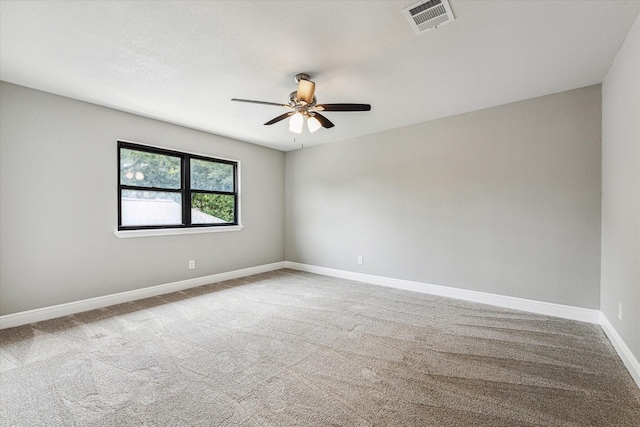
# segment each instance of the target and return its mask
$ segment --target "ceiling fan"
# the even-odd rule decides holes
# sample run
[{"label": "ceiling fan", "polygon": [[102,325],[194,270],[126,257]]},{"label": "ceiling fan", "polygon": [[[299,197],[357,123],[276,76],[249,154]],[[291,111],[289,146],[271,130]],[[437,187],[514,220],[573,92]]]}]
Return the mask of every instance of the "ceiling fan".
[{"label": "ceiling fan", "polygon": [[323,116],[320,112],[346,112],[371,111],[371,105],[367,104],[342,103],[326,104],[318,104],[315,95],[315,83],[311,81],[309,75],[301,73],[295,76],[295,80],[298,86],[296,91],[290,93],[288,104],[233,98],[232,101],[278,106],[283,107],[289,110],[285,113],[263,124],[266,125],[271,125],[287,118],[291,116],[289,130],[296,133],[302,133],[304,119],[307,118],[307,125],[311,133],[317,131],[320,127],[329,128],[335,127],[330,120]]}]

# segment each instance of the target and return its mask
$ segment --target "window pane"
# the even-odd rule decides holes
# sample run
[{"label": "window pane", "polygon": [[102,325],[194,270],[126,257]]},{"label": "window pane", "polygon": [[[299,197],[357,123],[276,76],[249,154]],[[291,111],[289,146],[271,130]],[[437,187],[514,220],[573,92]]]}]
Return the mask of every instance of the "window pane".
[{"label": "window pane", "polygon": [[197,159],[191,159],[191,188],[197,190],[234,192],[233,182],[234,178],[233,165]]},{"label": "window pane", "polygon": [[182,197],[180,193],[174,193],[150,191],[122,190],[121,203],[122,226],[141,226],[164,225],[178,225],[182,224]]},{"label": "window pane", "polygon": [[192,195],[192,224],[199,224],[230,223],[235,222],[234,213],[234,196],[230,195],[210,194],[196,193]]},{"label": "window pane", "polygon": [[120,151],[120,184],[147,187],[178,189],[181,188],[180,182],[180,158],[161,154],[147,152],[121,148]]}]

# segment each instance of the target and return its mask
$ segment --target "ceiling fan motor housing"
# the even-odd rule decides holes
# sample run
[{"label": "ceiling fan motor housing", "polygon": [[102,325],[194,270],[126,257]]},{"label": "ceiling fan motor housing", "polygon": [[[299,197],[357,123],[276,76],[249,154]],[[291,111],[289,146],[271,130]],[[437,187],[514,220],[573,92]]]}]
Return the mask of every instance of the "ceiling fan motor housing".
[{"label": "ceiling fan motor housing", "polygon": [[[294,91],[290,93],[289,98],[289,105],[294,108],[302,103],[297,98],[297,91]],[[312,102],[309,104],[307,104],[307,107],[311,108],[315,106],[317,103],[317,99],[315,95],[314,96]]]}]

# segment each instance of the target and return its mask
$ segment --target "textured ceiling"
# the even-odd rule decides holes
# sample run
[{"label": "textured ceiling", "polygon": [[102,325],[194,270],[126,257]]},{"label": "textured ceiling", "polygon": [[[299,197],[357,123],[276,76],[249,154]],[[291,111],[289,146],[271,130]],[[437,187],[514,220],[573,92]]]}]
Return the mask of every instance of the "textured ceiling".
[{"label": "textured ceiling", "polygon": [[[331,142],[511,102],[601,83],[620,45],[640,11],[640,1],[450,1],[456,20],[435,30],[416,36],[400,10],[416,1],[126,1],[0,1],[0,79],[14,83],[283,150]],[[266,127],[261,124],[285,111],[277,107],[229,102],[232,97],[287,103],[289,93],[295,89],[294,74],[307,71],[315,82],[318,103],[358,102],[372,104],[372,112],[325,114],[337,126],[296,137],[288,131],[286,121]]]}]

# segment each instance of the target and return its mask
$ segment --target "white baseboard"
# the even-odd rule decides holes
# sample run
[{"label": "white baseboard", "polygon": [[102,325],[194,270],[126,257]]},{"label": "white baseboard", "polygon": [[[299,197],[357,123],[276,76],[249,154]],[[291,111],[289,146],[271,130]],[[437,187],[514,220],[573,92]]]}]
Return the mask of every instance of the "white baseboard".
[{"label": "white baseboard", "polygon": [[[55,318],[86,311],[178,291],[204,285],[280,269],[287,268],[378,285],[481,303],[586,322],[601,324],[601,311],[544,302],[461,289],[366,274],[285,261],[170,283],[114,294],[41,308],[7,315],[0,316],[0,329],[8,328]],[[609,328],[613,330],[609,323]]]},{"label": "white baseboard", "polygon": [[285,268],[308,272],[394,288],[447,297],[541,314],[601,325],[603,330],[636,383],[640,388],[640,364],[631,351],[608,320],[601,311],[538,301],[448,287],[428,284],[340,270],[287,261],[285,261]]},{"label": "white baseboard", "polygon": [[284,262],[269,264],[206,276],[119,293],[51,306],[7,315],[0,316],[0,329],[8,328],[51,319],[82,312],[114,305],[169,293],[204,285],[248,276],[284,268]]},{"label": "white baseboard", "polygon": [[297,270],[373,284],[383,286],[435,295],[519,310],[596,324],[600,324],[600,310],[595,310],[532,300],[449,287],[391,278],[328,268],[293,262],[285,261],[285,267]]},{"label": "white baseboard", "polygon": [[600,324],[636,383],[640,388],[640,364],[631,351],[605,316],[599,310],[595,310],[474,291],[346,271],[287,261],[284,261],[191,279],[78,301],[6,315],[0,316],[0,329],[14,327],[123,303],[165,294],[208,284],[216,283],[266,272],[286,268],[394,288],[447,297],[563,318],[591,323]]},{"label": "white baseboard", "polygon": [[633,354],[603,313],[600,313],[600,325],[628,370],[640,389],[640,362],[635,358]]}]

